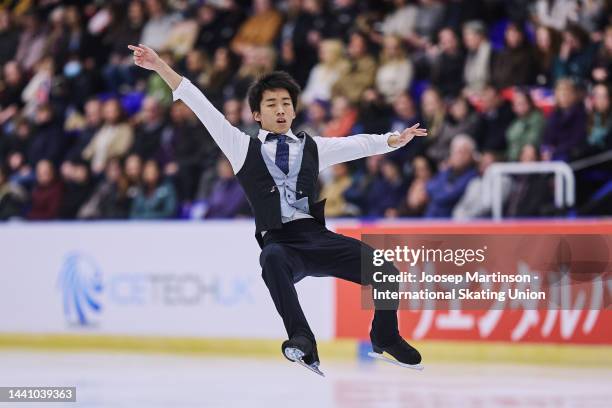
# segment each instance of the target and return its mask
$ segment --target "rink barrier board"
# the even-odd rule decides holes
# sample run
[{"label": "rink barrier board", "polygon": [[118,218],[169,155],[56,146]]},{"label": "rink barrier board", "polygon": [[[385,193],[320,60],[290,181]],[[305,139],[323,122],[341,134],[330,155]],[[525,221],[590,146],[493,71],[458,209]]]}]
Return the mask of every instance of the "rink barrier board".
[{"label": "rink barrier board", "polygon": [[[280,352],[281,340],[254,339],[171,338],[165,337],[45,335],[0,334],[0,349],[10,350],[17,349],[78,352],[93,351],[107,352],[164,353],[186,355],[206,355],[224,357],[270,358],[283,358]],[[612,363],[612,347],[599,345],[575,345],[553,344],[463,342],[441,341],[418,341],[410,343],[418,348],[424,358],[424,362],[439,363],[465,362],[472,363],[502,363],[548,365],[577,365],[583,367],[610,367]],[[371,347],[369,342],[349,340],[334,340],[317,342],[320,357],[322,361],[331,360],[351,361],[357,357],[360,361],[367,362],[374,361],[366,356]]]},{"label": "rink barrier board", "polygon": [[[353,223],[344,225],[338,222],[335,226],[336,232],[358,239],[367,234],[385,234],[404,235],[429,234],[433,235],[470,234],[522,235],[559,234],[599,234],[612,235],[612,219],[589,219],[587,220],[524,220],[497,222],[483,221],[464,223],[455,223],[447,221],[423,222],[381,222],[366,224]],[[336,280],[336,320],[335,337],[343,339],[367,340],[372,311],[363,309],[360,296],[360,288],[348,282]],[[546,334],[540,327],[534,327],[523,337],[512,343],[573,344],[612,345],[612,310],[606,309],[599,311],[597,323],[591,331],[586,333],[582,332],[583,327],[576,326],[569,339],[560,335],[562,312],[557,315],[554,330]],[[486,335],[481,335],[475,326],[467,330],[440,329],[432,324],[415,340],[458,341],[479,341],[489,343],[512,342],[511,334],[520,318],[518,311],[505,309],[494,331]],[[425,318],[430,319],[434,312],[400,310],[399,317],[400,329],[404,337],[410,339]],[[483,316],[483,311],[460,312],[471,316],[476,321]],[[556,313],[542,309],[539,316],[538,325],[544,321],[547,313]],[[442,311],[435,311],[436,316],[441,313],[449,313]]]}]

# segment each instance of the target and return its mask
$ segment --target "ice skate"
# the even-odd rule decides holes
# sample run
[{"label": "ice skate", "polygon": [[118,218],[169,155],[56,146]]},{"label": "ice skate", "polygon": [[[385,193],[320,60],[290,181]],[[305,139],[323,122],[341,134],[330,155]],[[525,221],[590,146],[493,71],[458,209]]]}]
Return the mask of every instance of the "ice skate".
[{"label": "ice skate", "polygon": [[[421,363],[421,356],[419,352],[402,338],[398,336],[398,340],[394,343],[385,347],[376,345],[374,341],[372,341],[372,345],[373,351],[368,353],[368,356],[403,367],[421,371],[425,368]],[[391,357],[388,357],[382,353],[386,353]]]},{"label": "ice skate", "polygon": [[289,360],[295,362],[324,377],[324,373],[319,368],[320,364],[316,347],[309,339],[303,336],[296,336],[291,339],[283,342],[282,347],[283,355]]}]

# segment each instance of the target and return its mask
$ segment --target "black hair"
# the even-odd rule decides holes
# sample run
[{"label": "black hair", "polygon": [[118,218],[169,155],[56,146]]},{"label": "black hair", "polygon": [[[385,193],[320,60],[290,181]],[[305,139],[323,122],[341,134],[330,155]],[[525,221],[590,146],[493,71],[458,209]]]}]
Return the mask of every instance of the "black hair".
[{"label": "black hair", "polygon": [[250,108],[252,112],[259,112],[264,91],[268,90],[281,89],[287,90],[291,98],[294,109],[297,109],[297,104],[298,96],[301,90],[299,85],[286,71],[274,71],[264,75],[258,79],[250,86],[247,94]]}]

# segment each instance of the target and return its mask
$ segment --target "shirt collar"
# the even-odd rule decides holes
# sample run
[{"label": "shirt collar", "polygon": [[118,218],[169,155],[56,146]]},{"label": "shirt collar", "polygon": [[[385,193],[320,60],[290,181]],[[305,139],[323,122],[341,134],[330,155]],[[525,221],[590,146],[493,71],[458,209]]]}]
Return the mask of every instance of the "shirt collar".
[{"label": "shirt collar", "polygon": [[[266,137],[269,133],[273,133],[271,132],[260,128],[259,131],[257,138],[262,142],[260,143],[265,143]],[[291,129],[289,129],[285,134],[290,138],[295,141],[299,141],[298,137],[293,133]]]}]

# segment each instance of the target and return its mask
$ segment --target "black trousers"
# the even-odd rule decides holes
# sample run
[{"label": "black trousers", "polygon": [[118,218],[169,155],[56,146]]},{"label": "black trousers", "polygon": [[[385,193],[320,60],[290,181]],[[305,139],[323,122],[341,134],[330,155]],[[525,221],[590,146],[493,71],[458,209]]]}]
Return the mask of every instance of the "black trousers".
[{"label": "black trousers", "polygon": [[[363,285],[372,285],[381,290],[397,290],[398,284],[373,284],[371,273],[367,268],[362,271],[363,259],[366,266],[370,264],[373,248],[356,239],[332,232],[313,219],[300,219],[284,224],[282,229],[268,231],[263,238],[264,243],[260,258],[262,269],[262,277],[268,288],[276,308],[282,319],[289,337],[302,334],[315,342],[315,337],[302,310],[294,284],[306,276],[331,276]],[[381,346],[386,346],[396,342],[399,335],[397,316],[397,302],[384,304],[374,301],[375,310],[370,336]],[[393,264],[388,263],[376,269],[386,274],[398,274],[397,270]]]}]

